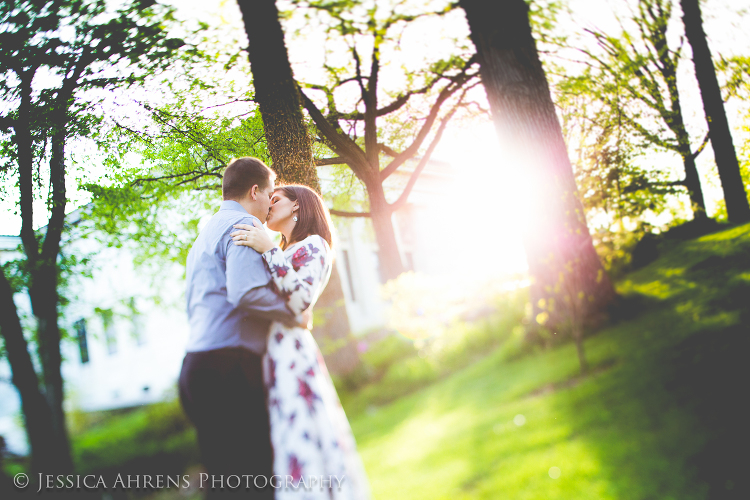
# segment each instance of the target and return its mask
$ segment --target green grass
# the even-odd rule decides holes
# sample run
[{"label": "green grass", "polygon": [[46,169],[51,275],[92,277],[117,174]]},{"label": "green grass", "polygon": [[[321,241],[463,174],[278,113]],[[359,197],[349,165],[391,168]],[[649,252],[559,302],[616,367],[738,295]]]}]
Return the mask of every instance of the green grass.
[{"label": "green grass", "polygon": [[[744,225],[671,246],[656,262],[626,277],[617,285],[631,311],[626,318],[586,340],[585,346],[592,373],[581,378],[573,345],[566,345],[509,362],[501,348],[478,362],[411,395],[384,406],[349,415],[376,499],[666,499],[739,498],[746,487],[742,463],[733,452],[745,433],[739,404],[746,396],[743,362],[747,352],[750,286],[750,225]],[[560,476],[554,480],[549,473],[552,467],[560,468]],[[515,416],[523,415],[524,425],[514,423]]]}]

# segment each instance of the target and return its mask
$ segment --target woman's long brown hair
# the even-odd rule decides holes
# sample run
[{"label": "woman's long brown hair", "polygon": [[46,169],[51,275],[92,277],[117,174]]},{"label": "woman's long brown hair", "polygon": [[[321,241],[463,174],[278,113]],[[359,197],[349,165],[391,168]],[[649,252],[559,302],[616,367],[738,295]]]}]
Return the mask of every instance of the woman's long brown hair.
[{"label": "woman's long brown hair", "polygon": [[291,241],[287,242],[282,234],[281,249],[285,249],[291,244],[300,241],[313,234],[321,236],[332,249],[332,226],[329,212],[322,199],[316,192],[306,186],[293,184],[277,187],[273,192],[280,192],[292,202],[297,201],[299,208],[297,212],[298,219],[290,237]]}]

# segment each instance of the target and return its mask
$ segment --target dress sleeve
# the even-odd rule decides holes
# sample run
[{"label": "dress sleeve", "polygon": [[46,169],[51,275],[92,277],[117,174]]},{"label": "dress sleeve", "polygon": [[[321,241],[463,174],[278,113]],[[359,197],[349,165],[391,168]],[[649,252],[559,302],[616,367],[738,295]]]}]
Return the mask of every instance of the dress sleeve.
[{"label": "dress sleeve", "polygon": [[295,314],[299,314],[307,309],[312,303],[325,276],[327,249],[323,239],[319,237],[310,237],[298,248],[290,259],[286,258],[282,249],[275,247],[261,255],[268,265],[273,281],[280,293],[287,300],[287,305]]}]

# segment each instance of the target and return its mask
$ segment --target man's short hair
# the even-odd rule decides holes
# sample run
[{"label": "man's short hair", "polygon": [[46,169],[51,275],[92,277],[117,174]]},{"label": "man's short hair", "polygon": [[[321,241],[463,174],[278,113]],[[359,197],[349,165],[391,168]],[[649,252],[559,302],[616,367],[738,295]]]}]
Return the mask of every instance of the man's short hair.
[{"label": "man's short hair", "polygon": [[276,174],[262,161],[253,157],[243,157],[232,159],[223,174],[222,185],[222,196],[224,200],[239,200],[246,196],[248,192],[254,185],[258,185],[261,190],[267,188],[272,180],[276,179]]}]

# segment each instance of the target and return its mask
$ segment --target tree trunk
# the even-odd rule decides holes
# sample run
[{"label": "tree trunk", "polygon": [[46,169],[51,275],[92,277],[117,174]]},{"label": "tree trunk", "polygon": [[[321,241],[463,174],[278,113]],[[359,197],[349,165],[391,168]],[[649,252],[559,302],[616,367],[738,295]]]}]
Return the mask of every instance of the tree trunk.
[{"label": "tree trunk", "polygon": [[[3,334],[8,342],[13,344],[14,353],[11,365],[13,380],[22,398],[22,408],[32,455],[32,470],[46,474],[71,472],[73,468],[63,409],[63,383],[61,373],[60,334],[57,322],[57,259],[64,218],[65,202],[64,137],[65,117],[63,113],[58,121],[58,129],[52,135],[50,170],[52,213],[41,250],[33,226],[33,147],[30,130],[31,84],[33,71],[23,75],[21,85],[21,102],[17,120],[14,126],[18,151],[20,201],[22,221],[21,236],[31,281],[29,292],[38,327],[37,334],[38,351],[44,375],[45,392],[40,390],[38,377],[31,362],[20,323],[16,332],[15,320],[11,317],[7,334],[3,323]],[[10,293],[10,299],[3,298],[3,307],[17,320],[17,312]],[[62,98],[63,105],[67,107],[67,99]]]},{"label": "tree trunk", "polygon": [[30,72],[22,75],[20,88],[21,100],[19,107],[17,120],[14,126],[18,155],[19,177],[20,207],[22,219],[22,225],[20,234],[29,268],[33,269],[38,258],[39,249],[33,225],[33,143],[30,125],[31,121],[31,83],[34,73]]},{"label": "tree trunk", "polygon": [[61,335],[57,321],[58,317],[58,297],[56,288],[57,280],[57,265],[45,263],[33,276],[33,282],[30,292],[33,311],[37,321],[37,337],[38,351],[43,373],[43,384],[45,388],[45,395],[52,418],[52,436],[50,436],[50,449],[47,453],[53,455],[46,458],[55,464],[55,470],[62,473],[72,471],[73,467],[70,450],[70,444],[67,432],[65,413],[63,409],[64,391],[64,385],[61,370],[62,359],[60,348]]},{"label": "tree trunk", "polygon": [[711,54],[703,28],[699,0],[681,0],[686,35],[692,49],[696,76],[699,84],[711,141],[725,199],[728,216],[731,222],[740,223],[750,221],[750,207],[744,187],[734,146]]},{"label": "tree trunk", "polygon": [[690,199],[694,219],[698,220],[707,218],[705,203],[699,176],[695,161],[696,155],[693,153],[681,108],[681,103],[677,86],[677,75],[675,71],[670,78],[669,88],[672,101],[672,118],[668,125],[675,135],[677,140],[678,153],[682,156],[685,173],[685,177],[684,184],[687,189]]},{"label": "tree trunk", "polygon": [[687,188],[690,199],[692,212],[695,220],[702,220],[707,217],[705,204],[699,177],[695,163],[696,154],[692,152],[689,135],[685,126],[680,93],[678,86],[678,61],[668,47],[666,32],[671,10],[671,3],[666,0],[656,0],[652,1],[641,0],[639,5],[641,9],[641,16],[639,26],[650,44],[654,47],[653,56],[657,58],[660,64],[659,68],[669,95],[671,110],[664,106],[660,111],[671,131],[675,134],[677,145],[676,151],[682,156],[685,173],[683,185]]},{"label": "tree trunk", "polygon": [[[273,161],[272,166],[282,182],[302,184],[310,187],[317,192],[321,192],[308,131],[304,121],[301,98],[290,64],[282,30],[274,0],[238,0],[249,41],[249,56],[256,95],[264,125],[264,129],[269,151]],[[334,342],[350,336],[349,322],[344,302],[344,297],[339,275],[334,268],[328,284],[317,301],[316,308],[329,311],[325,322],[315,327],[315,334],[318,339]],[[349,346],[326,355],[326,362],[330,361],[331,371],[340,373],[349,371],[359,362],[358,353]]]},{"label": "tree trunk", "polygon": [[579,362],[579,366],[582,375],[588,373],[589,367],[585,355],[583,332],[583,328],[578,321],[575,321],[573,325],[573,336],[576,347],[577,355]]},{"label": "tree trunk", "polygon": [[392,220],[392,212],[386,200],[381,183],[374,183],[367,185],[370,205],[370,214],[379,251],[379,263],[381,267],[381,276],[384,281],[395,279],[406,270],[402,262]]},{"label": "tree trunk", "polygon": [[73,466],[63,404],[64,396],[64,384],[61,372],[62,359],[60,348],[61,335],[58,324],[58,309],[59,297],[57,292],[58,274],[57,258],[59,254],[60,244],[64,221],[66,201],[64,156],[65,126],[64,114],[61,113],[58,128],[52,135],[50,164],[51,196],[51,215],[48,222],[41,252],[37,264],[31,271],[31,282],[29,292],[33,312],[37,320],[37,337],[38,351],[43,373],[45,395],[52,417],[52,431],[51,444],[55,458],[56,470],[60,472],[72,472]]},{"label": "tree trunk", "polygon": [[[344,339],[350,339],[351,334],[343,289],[341,283],[341,277],[334,264],[328,284],[317,301],[315,307],[317,312],[323,312],[325,320],[320,324],[314,325],[313,333],[316,339],[320,339],[322,344],[333,343],[337,345]],[[336,374],[345,374],[351,372],[359,362],[359,355],[353,343],[347,341],[341,348],[331,351],[326,350],[324,357],[330,372]]]},{"label": "tree trunk", "polygon": [[695,161],[695,155],[691,154],[689,143],[686,147],[682,147],[681,154],[683,158],[685,173],[685,185],[689,194],[694,219],[703,219],[707,218],[706,208],[699,177]]},{"label": "tree trunk", "polygon": [[53,417],[48,403],[40,389],[39,379],[35,371],[13,299],[13,291],[3,272],[0,272],[0,330],[5,340],[5,346],[12,373],[12,381],[19,393],[25,425],[30,447],[32,472],[50,474],[57,470]]},{"label": "tree trunk", "polygon": [[460,0],[459,4],[465,11],[480,64],[480,73],[500,140],[508,160],[529,172],[531,190],[528,208],[531,212],[532,227],[527,228],[524,241],[532,281],[531,294],[537,322],[553,330],[570,323],[571,316],[579,313],[565,310],[565,304],[583,304],[587,324],[596,323],[603,317],[607,306],[615,297],[615,292],[593,246],[575,183],[573,172],[546,79],[531,31],[526,1],[487,2],[482,0]]},{"label": "tree trunk", "polygon": [[283,183],[297,183],[307,185],[320,192],[320,188],[313,159],[310,141],[301,110],[301,99],[290,65],[277,9],[274,0],[238,0],[249,41],[249,56],[255,90],[255,97],[261,111],[268,148],[273,161],[273,168]]},{"label": "tree trunk", "polygon": [[322,316],[323,321],[314,323],[313,335],[319,343],[328,369],[332,374],[343,375],[350,373],[358,366],[360,358],[355,340],[350,331],[341,278],[336,265],[334,265],[328,284],[315,306],[316,316]]}]

